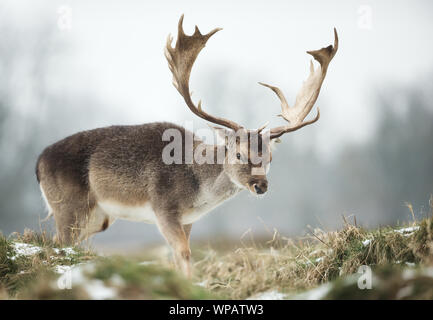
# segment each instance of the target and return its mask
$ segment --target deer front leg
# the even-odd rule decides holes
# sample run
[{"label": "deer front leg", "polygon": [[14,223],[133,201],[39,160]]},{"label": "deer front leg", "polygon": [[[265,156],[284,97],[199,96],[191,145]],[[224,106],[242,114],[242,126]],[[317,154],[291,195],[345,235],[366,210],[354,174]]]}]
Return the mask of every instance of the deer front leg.
[{"label": "deer front leg", "polygon": [[188,225],[183,225],[183,228],[186,236],[189,242],[191,230],[192,226],[192,224],[186,224]]},{"label": "deer front leg", "polygon": [[[191,253],[189,245],[189,238],[186,234],[183,226],[180,222],[177,214],[169,213],[164,212],[157,214],[157,225],[160,231],[165,238],[168,243],[171,247],[173,251],[174,259],[177,267],[181,269],[188,278],[192,277],[191,276],[191,272],[190,259]],[[189,236],[189,227],[188,234]]]}]

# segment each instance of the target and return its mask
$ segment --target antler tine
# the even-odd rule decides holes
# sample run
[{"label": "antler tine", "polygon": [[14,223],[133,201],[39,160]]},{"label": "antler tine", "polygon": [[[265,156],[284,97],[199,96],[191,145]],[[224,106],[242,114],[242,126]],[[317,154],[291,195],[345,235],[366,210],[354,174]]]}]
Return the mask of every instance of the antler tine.
[{"label": "antler tine", "polygon": [[268,121],[265,123],[257,129],[257,133],[260,133],[266,128],[269,123],[269,121]]},{"label": "antler tine", "polygon": [[216,28],[203,36],[196,25],[194,35],[189,36],[184,33],[183,24],[184,15],[182,15],[179,20],[178,27],[178,36],[174,49],[171,44],[173,39],[169,34],[165,48],[165,55],[167,59],[170,70],[173,75],[173,84],[184,99],[189,109],[195,114],[203,119],[211,122],[220,125],[230,128],[236,131],[243,127],[230,120],[213,116],[202,110],[200,100],[196,106],[192,101],[189,86],[189,80],[192,67],[198,55],[205,45],[209,38],[222,29],[220,28]]},{"label": "antler tine", "polygon": [[[257,82],[261,85],[269,88],[276,93],[281,102],[281,104],[282,112],[284,113],[288,112],[286,111],[289,107],[289,106],[285,97],[283,93],[278,87],[272,86],[271,85],[260,82]],[[283,117],[282,113],[277,115]]]},{"label": "antler tine", "polygon": [[311,124],[317,121],[320,117],[320,112],[319,107],[316,117],[309,121],[303,121],[310,112],[316,101],[319,95],[321,87],[326,75],[329,64],[335,55],[338,49],[338,35],[336,30],[334,27],[334,44],[322,49],[311,51],[307,51],[308,54],[312,55],[315,60],[319,62],[320,67],[315,70],[312,61],[310,61],[310,74],[308,78],[304,83],[296,98],[295,105],[292,107],[289,106],[285,97],[281,90],[277,87],[259,82],[259,84],[269,88],[276,93],[281,102],[281,108],[282,112],[279,115],[289,123],[289,125],[276,127],[271,129],[271,139],[277,138],[286,133],[294,131]]}]

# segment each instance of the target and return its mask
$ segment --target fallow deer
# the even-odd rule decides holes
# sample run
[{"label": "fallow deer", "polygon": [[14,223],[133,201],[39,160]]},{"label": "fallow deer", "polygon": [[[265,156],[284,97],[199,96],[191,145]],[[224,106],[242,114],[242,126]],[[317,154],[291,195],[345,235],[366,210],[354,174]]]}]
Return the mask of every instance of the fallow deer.
[{"label": "fallow deer", "polygon": [[[190,110],[201,118],[223,127],[224,144],[207,145],[200,151],[204,154],[224,150],[222,161],[214,163],[197,163],[197,161],[167,164],[162,159],[163,150],[170,142],[162,138],[167,130],[177,130],[184,139],[193,133],[177,125],[165,122],[126,126],[113,126],[76,133],[46,148],[39,157],[36,167],[36,173],[42,194],[49,211],[48,217],[53,215],[56,223],[56,239],[63,243],[79,242],[98,232],[106,230],[117,218],[156,224],[172,249],[176,263],[186,274],[190,275],[190,253],[189,240],[192,223],[223,202],[243,190],[247,190],[256,195],[266,193],[268,185],[265,171],[271,160],[270,143],[284,134],[297,130],[318,120],[320,115],[319,110],[312,120],[304,121],[317,99],[329,65],[338,48],[338,36],[334,28],[334,44],[316,51],[307,51],[320,65],[316,70],[311,62],[310,74],[297,96],[294,106],[290,107],[279,88],[261,83],[275,92],[281,102],[281,116],[289,124],[266,130],[261,129],[249,130],[231,120],[214,116],[202,110],[201,102],[193,103],[190,92],[189,80],[192,67],[199,53],[204,47],[209,38],[222,29],[216,28],[203,36],[196,26],[193,36],[188,36],[183,32],[183,14],[179,20],[176,46],[172,47],[172,38],[169,34],[165,49],[165,53],[173,78],[173,83]],[[197,149],[202,140],[194,135],[193,150]],[[260,163],[253,163],[252,157],[265,155]],[[250,142],[255,137],[258,142],[258,148],[252,149]],[[246,135],[246,140],[237,139],[239,133]],[[229,161],[229,154],[235,154],[235,161]],[[269,136],[264,140],[264,131]],[[254,171],[257,167],[265,170]]]}]

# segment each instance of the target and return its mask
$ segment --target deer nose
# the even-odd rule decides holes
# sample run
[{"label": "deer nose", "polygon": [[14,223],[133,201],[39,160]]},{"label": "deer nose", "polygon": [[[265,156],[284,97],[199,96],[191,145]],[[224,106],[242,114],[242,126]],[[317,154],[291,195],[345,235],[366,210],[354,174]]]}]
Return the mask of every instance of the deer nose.
[{"label": "deer nose", "polygon": [[253,185],[254,189],[257,194],[264,194],[267,190],[268,184],[266,180],[263,180],[258,182]]}]

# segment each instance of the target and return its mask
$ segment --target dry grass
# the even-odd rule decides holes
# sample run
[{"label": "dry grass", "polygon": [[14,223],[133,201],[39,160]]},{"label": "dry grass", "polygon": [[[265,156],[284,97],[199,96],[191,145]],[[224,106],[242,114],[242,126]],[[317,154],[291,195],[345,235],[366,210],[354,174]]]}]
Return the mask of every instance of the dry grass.
[{"label": "dry grass", "polygon": [[368,231],[346,221],[343,229],[339,231],[329,232],[314,230],[309,238],[296,240],[286,239],[276,232],[272,240],[263,246],[255,245],[245,246],[220,256],[215,250],[204,251],[204,257],[195,263],[196,280],[205,283],[207,288],[213,292],[219,293],[234,299],[245,299],[257,293],[273,290],[289,293],[302,291],[356,272],[361,265],[367,265],[374,268],[378,266],[415,264],[416,265],[428,265],[432,264],[433,244],[433,221],[431,217],[417,223],[413,231],[402,229],[383,228],[373,231]]}]

